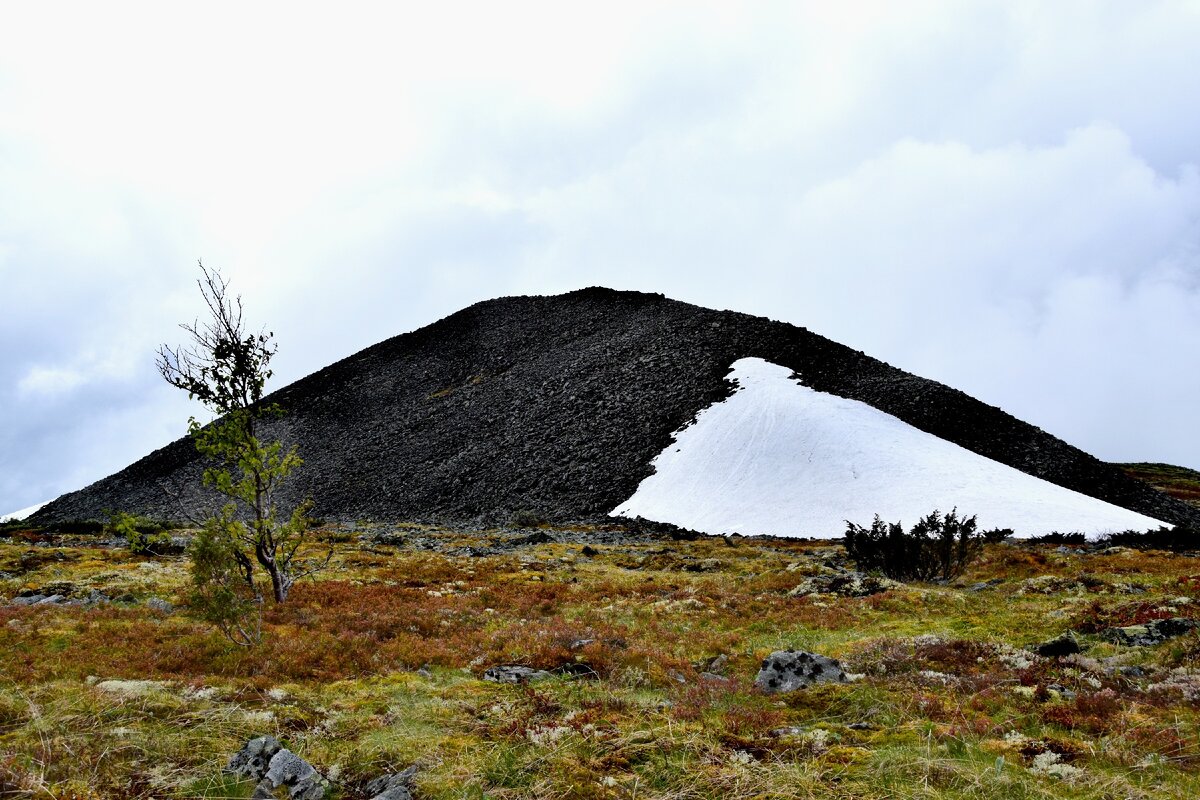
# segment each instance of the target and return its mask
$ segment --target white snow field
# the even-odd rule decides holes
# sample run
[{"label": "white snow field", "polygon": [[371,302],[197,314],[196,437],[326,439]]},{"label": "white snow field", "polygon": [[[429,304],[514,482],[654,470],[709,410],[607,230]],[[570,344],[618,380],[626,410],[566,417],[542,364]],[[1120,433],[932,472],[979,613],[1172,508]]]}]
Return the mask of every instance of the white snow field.
[{"label": "white snow field", "polygon": [[729,376],[739,384],[734,395],[703,410],[693,424],[676,433],[674,443],[654,459],[655,472],[641,483],[634,495],[610,513],[615,516],[642,517],[712,534],[734,533],[833,538],[844,535],[847,520],[869,526],[877,513],[887,522],[901,521],[906,529],[935,509],[945,513],[956,507],[960,516],[977,515],[979,530],[1010,528],[1019,536],[1078,531],[1093,536],[1115,531],[1158,529],[1163,522],[1049,483],[920,430],[865,403],[813,390],[795,381],[790,370],[755,357],[736,360]]},{"label": "white snow field", "polygon": [[46,501],[17,511],[0,515],[0,523],[23,520],[30,516],[47,504],[50,501]]}]

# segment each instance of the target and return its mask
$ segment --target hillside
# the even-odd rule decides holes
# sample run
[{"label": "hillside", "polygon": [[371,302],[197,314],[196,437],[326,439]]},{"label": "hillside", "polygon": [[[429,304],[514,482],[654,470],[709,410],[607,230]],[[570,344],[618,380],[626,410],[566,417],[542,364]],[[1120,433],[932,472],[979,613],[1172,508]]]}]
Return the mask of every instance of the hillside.
[{"label": "hillside", "polygon": [[[270,398],[288,411],[272,433],[299,446],[305,465],[290,488],[292,499],[312,495],[316,514],[327,520],[421,520],[439,522],[505,519],[523,509],[549,520],[598,519],[632,496],[674,433],[732,390],[725,378],[733,361],[753,356],[795,371],[814,390],[865,403],[934,436],[1053,483],[1165,521],[1200,523],[1199,512],[1048,434],[949,387],[910,374],[796,326],[733,312],[707,309],[653,295],[593,288],[558,296],[503,298],[479,303],[431,325],[377,344],[277,391]],[[214,502],[199,486],[200,461],[190,441],[181,439],[111,476],[48,504],[32,518],[42,523],[100,517],[105,509],[120,509],[168,519],[200,514]]]},{"label": "hillside", "polygon": [[1117,465],[1128,475],[1143,481],[1163,493],[1200,509],[1200,472],[1180,466],[1158,463],[1126,463]]}]

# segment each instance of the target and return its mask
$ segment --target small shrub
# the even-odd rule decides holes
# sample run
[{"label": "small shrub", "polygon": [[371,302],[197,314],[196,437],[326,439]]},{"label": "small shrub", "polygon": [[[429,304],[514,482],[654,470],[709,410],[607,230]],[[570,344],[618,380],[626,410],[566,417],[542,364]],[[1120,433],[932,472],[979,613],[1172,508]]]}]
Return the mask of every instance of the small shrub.
[{"label": "small shrub", "polygon": [[1050,533],[1038,536],[1029,537],[1026,541],[1031,544],[1086,545],[1086,535],[1081,532],[1070,532],[1064,533],[1056,531]]},{"label": "small shrub", "polygon": [[1109,534],[1101,538],[1099,544],[1106,546],[1120,546],[1139,549],[1156,549],[1177,552],[1200,549],[1200,530],[1181,525],[1173,528],[1161,527],[1157,530],[1141,532],[1131,530]]},{"label": "small shrub", "polygon": [[171,538],[162,525],[141,516],[119,511],[111,514],[108,522],[102,530],[105,535],[125,540],[128,550],[139,555],[164,555],[173,548]]},{"label": "small shrub", "polygon": [[982,540],[987,543],[994,544],[999,543],[1014,535],[1014,531],[1010,528],[995,528],[981,533]]},{"label": "small shrub", "polygon": [[848,521],[843,545],[859,570],[880,572],[896,580],[946,580],[960,575],[981,550],[982,538],[976,531],[976,516],[959,519],[956,508],[943,517],[936,511],[923,518],[906,534],[900,523],[884,523],[877,514],[871,527],[865,528]]},{"label": "small shrub", "polygon": [[241,646],[254,646],[262,642],[262,593],[253,578],[253,568],[248,558],[238,547],[229,530],[237,524],[228,511],[223,517],[210,518],[194,539],[190,548],[192,587],[188,600],[193,616],[217,626],[229,640]]},{"label": "small shrub", "polygon": [[518,510],[511,516],[511,527],[518,528],[535,528],[544,524],[545,520],[535,512],[528,510]]}]

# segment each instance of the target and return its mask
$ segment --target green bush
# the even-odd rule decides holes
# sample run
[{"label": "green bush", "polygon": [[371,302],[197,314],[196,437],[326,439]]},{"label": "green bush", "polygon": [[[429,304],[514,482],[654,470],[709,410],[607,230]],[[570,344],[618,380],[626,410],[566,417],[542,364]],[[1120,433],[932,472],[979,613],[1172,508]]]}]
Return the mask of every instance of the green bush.
[{"label": "green bush", "polygon": [[192,541],[190,548],[192,585],[188,597],[188,605],[192,615],[219,628],[230,641],[242,646],[254,646],[262,642],[263,592],[255,580],[253,565],[239,545],[239,534],[245,527],[234,518],[235,507],[229,503],[219,517],[210,517]]},{"label": "green bush", "polygon": [[893,579],[907,581],[947,580],[960,575],[981,550],[983,538],[976,532],[976,516],[960,519],[955,509],[943,517],[936,511],[923,518],[906,534],[900,522],[884,523],[877,514],[871,527],[865,528],[848,521],[843,544],[860,571],[879,572]]},{"label": "green bush", "polygon": [[125,540],[128,548],[131,552],[141,555],[163,555],[172,549],[172,541],[164,526],[138,515],[118,511],[111,514],[108,522],[103,529],[104,534]]}]

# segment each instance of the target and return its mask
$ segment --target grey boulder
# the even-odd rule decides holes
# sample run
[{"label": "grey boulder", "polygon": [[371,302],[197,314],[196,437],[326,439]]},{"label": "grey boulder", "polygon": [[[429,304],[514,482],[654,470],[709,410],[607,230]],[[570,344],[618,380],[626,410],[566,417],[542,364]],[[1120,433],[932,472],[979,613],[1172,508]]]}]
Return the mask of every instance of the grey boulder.
[{"label": "grey boulder", "polygon": [[798,690],[820,683],[845,683],[848,679],[839,662],[832,658],[804,651],[787,650],[773,652],[763,661],[754,685],[763,691],[771,694]]},{"label": "grey boulder", "polygon": [[314,769],[308,762],[286,749],[280,749],[272,757],[266,774],[256,788],[252,798],[259,800],[277,797],[275,790],[283,787],[287,789],[289,798],[293,800],[325,800],[331,788],[329,782]]},{"label": "grey boulder", "polygon": [[273,736],[263,736],[249,740],[243,748],[231,758],[225,769],[226,772],[260,780],[267,774],[272,757],[283,748],[281,744]]},{"label": "grey boulder", "polygon": [[553,677],[549,672],[519,665],[499,665],[488,668],[481,678],[485,681],[513,684],[523,684],[548,679]]},{"label": "grey boulder", "polygon": [[365,788],[365,794],[373,800],[412,800],[411,787],[418,768],[413,766],[399,773],[384,775],[369,782]]}]

